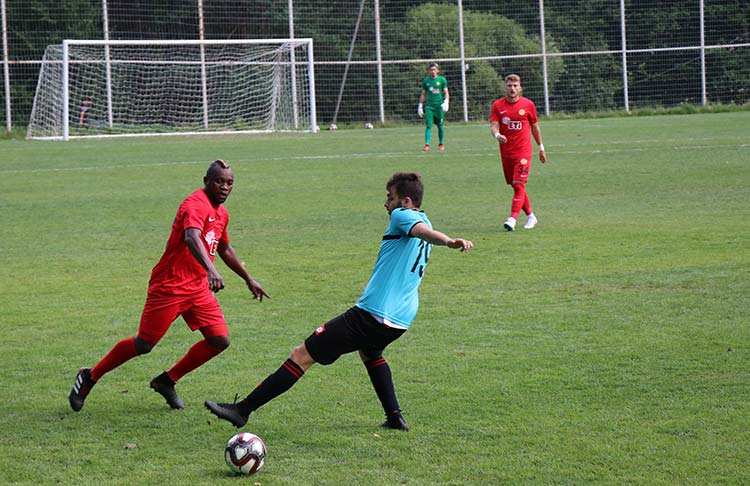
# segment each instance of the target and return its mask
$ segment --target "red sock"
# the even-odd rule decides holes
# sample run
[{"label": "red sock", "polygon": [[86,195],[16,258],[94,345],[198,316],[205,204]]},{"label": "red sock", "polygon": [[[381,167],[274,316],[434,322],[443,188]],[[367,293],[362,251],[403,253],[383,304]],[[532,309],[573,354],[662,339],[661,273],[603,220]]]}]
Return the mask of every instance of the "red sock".
[{"label": "red sock", "polygon": [[523,184],[514,184],[513,186],[514,194],[511,207],[511,212],[510,216],[517,219],[518,215],[520,212],[524,203],[527,199],[525,188]]},{"label": "red sock", "polygon": [[199,367],[223,351],[212,346],[206,340],[201,340],[192,346],[188,352],[170,369],[166,372],[175,383],[186,374]]},{"label": "red sock", "polygon": [[130,337],[119,342],[91,369],[91,377],[94,381],[98,381],[103,375],[116,368],[134,357],[138,355],[134,342],[134,337]]},{"label": "red sock", "polygon": [[533,211],[530,205],[530,203],[528,195],[524,190],[525,199],[522,208],[525,213],[525,214],[529,215],[533,213]]}]

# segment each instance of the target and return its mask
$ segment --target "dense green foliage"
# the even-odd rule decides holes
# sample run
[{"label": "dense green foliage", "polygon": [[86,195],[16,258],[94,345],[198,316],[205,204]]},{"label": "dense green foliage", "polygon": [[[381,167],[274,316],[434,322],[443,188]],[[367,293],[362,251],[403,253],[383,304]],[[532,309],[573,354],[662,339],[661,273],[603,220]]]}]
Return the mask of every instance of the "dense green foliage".
[{"label": "dense green foliage", "polygon": [[[3,409],[0,484],[167,484],[360,485],[635,484],[750,484],[750,331],[747,325],[750,290],[750,223],[747,112],[729,113],[541,121],[549,163],[534,163],[528,190],[540,224],[535,230],[508,233],[500,229],[512,196],[499,171],[497,148],[484,125],[448,125],[445,153],[421,153],[421,126],[305,134],[80,141],[65,143],[0,140],[0,201],[7,231],[2,246],[0,373]],[[426,182],[424,207],[437,229],[472,239],[477,247],[468,254],[435,247],[421,289],[421,310],[412,328],[386,352],[411,432],[405,433],[378,429],[382,413],[361,364],[353,354],[328,367],[314,366],[291,391],[252,415],[246,429],[263,437],[270,451],[265,469],[252,479],[232,478],[223,464],[222,447],[236,429],[215,419],[200,406],[205,398],[231,400],[255,387],[316,326],[347,308],[358,297],[371,270],[387,217],[383,207],[386,178],[396,170],[420,170]],[[177,384],[187,409],[173,413],[148,386],[148,380],[177,360],[197,338],[179,319],[152,353],[125,364],[98,383],[80,414],[71,412],[66,398],[78,366],[91,365],[119,339],[135,332],[150,270],[162,252],[177,203],[200,184],[207,162],[220,156],[235,165],[236,185],[228,204],[232,244],[273,298],[258,305],[235,275],[219,264],[228,286],[219,295],[232,332],[232,347]]]},{"label": "dense green foliage", "polygon": [[[619,3],[608,0],[561,0],[544,3],[548,54],[601,51],[608,54],[548,57],[549,99],[553,112],[623,109],[623,89]],[[294,1],[295,36],[314,38],[317,59],[318,113],[321,120],[332,121],[337,104],[346,107],[338,121],[373,121],[379,108],[376,85],[374,4],[366,0],[351,60],[367,62],[350,66],[342,103],[337,100],[361,1]],[[386,118],[393,120],[413,118],[414,92],[426,70],[424,65],[407,61],[417,59],[458,58],[458,12],[453,1],[381,1],[382,58],[391,62],[383,67]],[[59,43],[66,38],[102,39],[103,22],[99,0],[29,1],[7,1],[10,60],[41,60],[46,45]],[[483,0],[463,1],[466,56],[515,56],[540,52],[538,3],[494,2]],[[684,103],[701,104],[701,54],[697,49],[633,54],[629,56],[627,78],[632,108],[669,107]],[[667,3],[625,2],[628,49],[665,49],[701,45],[698,0],[681,0]],[[112,0],[108,2],[110,39],[196,39],[199,28],[196,2],[171,0],[164,2]],[[289,37],[287,3],[264,0],[214,0],[204,3],[205,37],[211,39]],[[471,61],[467,71],[467,107],[470,119],[485,119],[488,103],[500,93],[498,78],[510,71],[522,73],[529,96],[540,101],[543,94],[541,61],[536,58],[511,57],[500,61]],[[713,103],[747,103],[750,99],[747,80],[750,72],[750,52],[747,48],[725,49],[706,49],[706,89]],[[709,46],[750,43],[750,5],[745,1],[708,2],[705,7],[705,44]],[[30,111],[39,66],[13,65],[11,70],[14,117],[25,121]],[[452,87],[461,86],[459,63],[444,63],[444,71]],[[456,109],[449,117],[460,117]]]}]

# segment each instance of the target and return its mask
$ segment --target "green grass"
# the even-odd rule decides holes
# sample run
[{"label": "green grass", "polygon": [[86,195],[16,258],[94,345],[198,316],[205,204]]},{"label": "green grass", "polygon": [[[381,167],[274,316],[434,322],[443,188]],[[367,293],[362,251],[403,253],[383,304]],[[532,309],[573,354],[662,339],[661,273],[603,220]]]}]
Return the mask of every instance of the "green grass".
[{"label": "green grass", "polygon": [[[64,143],[0,140],[0,205],[4,219],[0,289],[0,377],[3,415],[0,448],[0,484],[239,484],[222,463],[223,444],[236,430],[208,414],[201,401],[244,396],[319,324],[345,310],[358,298],[371,271],[386,222],[384,182],[394,170],[420,170],[426,183],[424,207],[437,229],[474,240],[475,249],[467,254],[435,247],[421,292],[421,310],[411,330],[386,351],[411,433],[379,430],[382,412],[358,357],[349,354],[330,367],[314,366],[293,389],[254,414],[245,429],[261,435],[270,449],[266,467],[249,481],[266,485],[663,484],[748,484],[750,480],[750,329],[750,173],[748,140],[749,112],[547,121],[542,126],[549,163],[535,161],[528,190],[540,224],[532,231],[503,232],[512,191],[501,182],[497,150],[485,125],[449,125],[445,153],[421,153],[421,126],[294,135],[99,140]],[[235,166],[236,187],[228,203],[232,244],[273,298],[260,304],[252,301],[238,278],[220,264],[228,286],[219,296],[232,331],[232,347],[177,385],[187,409],[173,413],[148,386],[149,379],[173,364],[197,338],[179,319],[155,350],[118,368],[98,383],[80,414],[71,412],[66,399],[77,367],[94,364],[118,340],[135,333],[151,269],[162,252],[177,204],[200,183],[208,161],[223,157]]]}]

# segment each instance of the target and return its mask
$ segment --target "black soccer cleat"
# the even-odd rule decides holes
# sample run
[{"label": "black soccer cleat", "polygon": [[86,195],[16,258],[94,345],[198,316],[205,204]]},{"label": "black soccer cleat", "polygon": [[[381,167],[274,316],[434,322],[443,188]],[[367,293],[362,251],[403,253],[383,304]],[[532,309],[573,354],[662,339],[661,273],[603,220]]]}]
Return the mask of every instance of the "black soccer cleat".
[{"label": "black soccer cleat", "polygon": [[218,403],[208,400],[204,402],[205,407],[214,415],[231,423],[238,428],[243,426],[247,423],[248,415],[245,415],[241,412],[238,404]]},{"label": "black soccer cleat", "polygon": [[409,431],[409,427],[402,415],[400,410],[386,415],[386,421],[381,424],[381,427],[405,431]]},{"label": "black soccer cleat", "polygon": [[74,384],[69,395],[69,400],[71,408],[76,412],[80,411],[83,408],[85,400],[90,391],[96,383],[91,377],[90,368],[80,368],[75,379]]},{"label": "black soccer cleat", "polygon": [[163,396],[166,401],[172,409],[184,409],[184,403],[175,391],[175,382],[170,378],[166,372],[163,373],[154,378],[150,382],[150,387]]}]

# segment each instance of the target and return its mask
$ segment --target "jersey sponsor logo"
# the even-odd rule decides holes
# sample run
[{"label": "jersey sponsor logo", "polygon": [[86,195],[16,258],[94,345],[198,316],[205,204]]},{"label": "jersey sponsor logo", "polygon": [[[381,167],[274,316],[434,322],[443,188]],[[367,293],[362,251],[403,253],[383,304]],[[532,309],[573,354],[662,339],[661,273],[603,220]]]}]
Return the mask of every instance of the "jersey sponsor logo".
[{"label": "jersey sponsor logo", "polygon": [[524,116],[526,112],[525,111],[524,109],[520,109],[518,112],[518,113],[520,116]]},{"label": "jersey sponsor logo", "polygon": [[440,89],[435,87],[430,87],[430,92],[433,94],[438,94],[440,93]]},{"label": "jersey sponsor logo", "polygon": [[509,130],[519,131],[523,129],[523,121],[509,120],[507,125]]},{"label": "jersey sponsor logo", "polygon": [[318,327],[314,332],[315,335],[319,335],[326,331],[325,326],[326,325],[321,325],[323,326]]},{"label": "jersey sponsor logo", "polygon": [[204,238],[207,244],[207,248],[208,252],[211,256],[215,255],[217,250],[219,241],[215,238],[215,234],[213,229],[206,234]]}]

